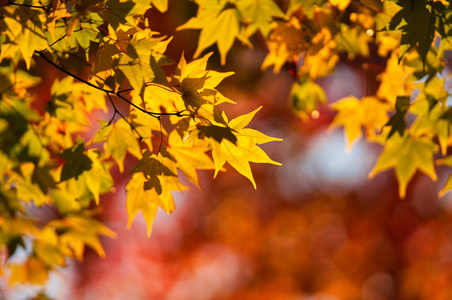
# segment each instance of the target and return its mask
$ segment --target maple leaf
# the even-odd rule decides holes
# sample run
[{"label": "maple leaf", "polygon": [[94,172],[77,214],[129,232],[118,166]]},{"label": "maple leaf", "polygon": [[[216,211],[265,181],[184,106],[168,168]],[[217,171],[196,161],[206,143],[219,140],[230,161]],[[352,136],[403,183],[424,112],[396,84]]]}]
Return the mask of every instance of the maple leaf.
[{"label": "maple leaf", "polygon": [[354,27],[352,28],[345,24],[340,24],[340,33],[335,36],[335,40],[336,40],[339,51],[348,53],[348,58],[353,58],[356,56],[361,56],[365,57],[369,56],[369,47],[368,45],[371,41],[371,37],[359,27]]},{"label": "maple leaf", "polygon": [[[199,56],[203,50],[216,43],[220,53],[222,66],[226,61],[226,57],[233,44],[235,39],[237,38],[244,43],[250,45],[244,29],[241,25],[241,16],[239,11],[234,7],[229,7],[229,2],[222,0],[222,1],[214,2],[198,1],[199,7],[197,16],[191,19],[183,25],[178,27],[177,30],[190,29],[201,29],[198,45],[194,55],[195,58]],[[217,33],[219,32],[223,33],[220,35]]]},{"label": "maple leaf", "polygon": [[155,189],[160,199],[159,206],[169,214],[174,210],[174,201],[170,191],[182,191],[186,189],[179,181],[177,171],[177,166],[175,160],[162,148],[160,153],[156,155],[147,150],[143,153],[143,157],[129,173],[133,173],[142,172],[146,179],[144,189],[147,190]]},{"label": "maple leaf", "polygon": [[387,138],[389,138],[396,132],[398,132],[400,136],[404,136],[404,132],[407,127],[405,120],[406,115],[410,107],[410,97],[402,96],[404,97],[397,97],[395,107],[396,111],[395,115],[393,115],[385,125],[386,126],[391,126],[391,130],[388,134]]},{"label": "maple leaf", "polygon": [[84,247],[87,245],[97,252],[100,257],[105,257],[105,253],[99,239],[99,235],[104,235],[112,237],[116,237],[116,234],[100,222],[92,217],[93,211],[85,211],[83,212],[70,214],[62,219],[54,220],[48,223],[47,226],[63,232],[60,236],[60,242],[62,246],[62,251],[65,251],[66,254],[70,256],[74,255],[79,261],[83,260]]},{"label": "maple leaf", "polygon": [[139,34],[135,34],[127,46],[126,55],[121,56],[118,62],[118,68],[125,76],[134,90],[139,94],[141,98],[144,98],[144,91],[147,83],[152,82],[160,83],[165,85],[169,85],[163,72],[159,67],[160,65],[157,60],[158,56],[162,55],[171,39],[164,40],[164,37],[156,38],[147,37],[141,38]]},{"label": "maple leaf", "polygon": [[169,146],[167,150],[171,156],[175,158],[177,162],[177,168],[181,170],[188,179],[192,182],[198,187],[200,187],[196,170],[201,170],[202,169],[206,170],[215,168],[213,162],[205,152],[208,150],[207,145],[199,143],[199,142],[193,145],[188,139],[184,140],[177,132],[178,131],[174,131],[169,135],[168,142]]},{"label": "maple leaf", "polygon": [[61,80],[55,80],[51,88],[51,104],[46,109],[51,115],[57,117],[58,120],[63,121],[68,121],[72,123],[70,130],[80,129],[81,127],[75,124],[84,125],[88,125],[89,123],[86,112],[91,110],[93,105],[96,105],[100,108],[106,109],[104,95],[100,96],[99,92],[95,91],[91,88],[81,83],[75,82],[72,77],[67,76]]},{"label": "maple leaf", "polygon": [[67,9],[66,4],[64,3],[59,0],[55,1],[52,1],[52,9],[47,19],[47,29],[54,40],[55,38],[55,29],[56,21],[57,21],[64,18],[70,17],[72,16]]},{"label": "maple leaf", "polygon": [[247,36],[252,36],[258,29],[264,37],[268,36],[268,35],[271,30],[271,25],[274,18],[284,18],[285,16],[277,4],[272,0],[253,0],[249,1],[239,1],[236,3],[238,11],[239,10],[244,22],[249,23],[246,28]]},{"label": "maple leaf", "polygon": [[[422,60],[425,64],[425,59],[435,36],[435,24],[438,17],[436,9],[444,11],[444,6],[438,1],[436,5],[432,5],[427,1],[398,0],[397,3],[401,8],[392,18],[387,26],[386,30],[402,30],[399,60],[399,63],[403,57],[411,48],[418,47]],[[421,22],[418,20],[424,20]],[[438,5],[443,7],[438,7]]]},{"label": "maple leaf", "polygon": [[398,64],[397,53],[393,52],[387,62],[387,66],[384,72],[380,75],[380,79],[381,83],[376,94],[380,99],[386,99],[390,103],[394,105],[398,96],[410,96],[412,91],[414,88],[414,84],[410,81],[410,77],[415,69],[402,63]]},{"label": "maple leaf", "polygon": [[65,262],[63,254],[60,249],[58,237],[53,228],[46,226],[36,236],[35,242],[33,246],[33,251],[38,258],[44,262],[47,266],[51,266],[55,265],[61,267],[65,265]]},{"label": "maple leaf", "polygon": [[300,67],[298,72],[300,77],[306,74],[309,74],[310,78],[314,79],[328,75],[334,68],[339,59],[338,55],[337,44],[330,30],[326,28],[322,28],[310,41],[311,44],[307,50],[303,65]]},{"label": "maple leaf", "polygon": [[109,0],[105,3],[107,7],[104,12],[106,18],[111,26],[116,30],[120,24],[124,24],[128,23],[128,19],[131,15],[132,10],[136,4],[132,1]]},{"label": "maple leaf", "polygon": [[31,67],[31,59],[37,49],[39,51],[48,47],[46,36],[44,32],[45,28],[45,14],[43,10],[35,9],[22,6],[16,7],[2,7],[2,11],[5,16],[0,24],[0,31],[6,35],[6,40],[0,45],[0,62],[5,58],[14,58],[18,50],[20,51],[28,69]]},{"label": "maple leaf", "polygon": [[92,76],[101,88],[106,83],[107,79],[115,74],[114,68],[117,61],[121,52],[115,44],[111,43],[105,43],[100,45],[98,50],[94,64],[92,70]]},{"label": "maple leaf", "polygon": [[142,156],[140,147],[130,126],[124,119],[120,119],[120,120],[106,128],[107,132],[103,132],[103,136],[107,136],[105,146],[104,144],[104,149],[107,155],[111,155],[116,162],[121,173],[125,169],[123,164],[126,153],[128,152],[137,158],[140,159]]},{"label": "maple leaf", "polygon": [[[244,127],[248,124],[260,108],[254,111],[245,115],[237,117],[229,122],[228,127],[214,126],[207,126],[212,133],[207,137],[209,141],[215,166],[215,171],[214,178],[218,173],[226,162],[227,162],[241,174],[249,179],[256,189],[256,186],[249,163],[251,162],[260,163],[268,163],[276,165],[282,165],[270,159],[264,151],[256,145],[274,141],[281,141],[281,139],[267,136],[258,131]],[[206,130],[202,131],[198,130],[198,134],[202,139]]]},{"label": "maple leaf", "polygon": [[151,235],[153,221],[157,213],[158,207],[159,207],[158,203],[161,201],[155,189],[145,190],[144,187],[146,180],[143,173],[135,173],[129,181],[126,186],[127,194],[126,200],[127,204],[127,208],[128,222],[127,227],[130,228],[135,217],[140,210],[147,225],[147,236]]},{"label": "maple leaf", "polygon": [[[113,184],[113,180],[108,170],[110,165],[103,162],[98,149],[89,149],[84,155],[80,164],[88,160],[90,161],[90,167],[82,172],[70,181],[68,181],[69,186],[64,187],[60,185],[60,188],[64,188],[71,191],[70,195],[65,194],[60,190],[58,195],[59,199],[57,201],[53,196],[52,201],[61,203],[61,199],[66,198],[65,202],[71,206],[69,203],[76,199],[79,203],[90,203],[91,198],[94,198],[97,205],[99,204],[100,196],[102,194],[110,191]],[[79,170],[80,166],[75,169]],[[76,205],[72,207],[78,207]]]},{"label": "maple leaf", "polygon": [[36,166],[32,163],[27,163],[25,162],[20,164],[18,172],[11,173],[8,182],[16,184],[17,195],[16,196],[22,201],[28,202],[33,201],[37,207],[44,205],[49,202],[49,198],[47,194],[46,195],[47,189],[43,192],[33,175],[35,174]]},{"label": "maple leaf", "polygon": [[377,174],[387,169],[394,168],[399,185],[399,195],[401,199],[405,198],[407,185],[418,169],[427,175],[433,180],[436,181],[437,177],[434,167],[433,158],[433,154],[437,151],[437,147],[429,138],[412,136],[407,134],[402,137],[398,135],[394,135],[389,139],[387,141],[385,147],[376,164],[369,174],[369,178],[373,178]]},{"label": "maple leaf", "polygon": [[61,173],[60,181],[64,181],[74,177],[76,178],[80,175],[85,171],[92,169],[92,161],[85,153],[84,141],[80,138],[74,146],[65,150],[58,156],[65,160]]},{"label": "maple leaf", "polygon": [[183,54],[173,77],[173,81],[179,91],[179,95],[174,95],[173,99],[175,107],[180,110],[185,109],[189,111],[194,111],[198,117],[207,119],[216,124],[225,124],[217,105],[224,102],[235,103],[218,92],[215,88],[223,79],[233,74],[233,72],[228,72],[222,73],[209,70],[206,70],[208,60],[212,53],[208,53],[203,57],[187,64]]},{"label": "maple leaf", "polygon": [[11,274],[9,280],[9,284],[22,283],[28,283],[42,285],[47,281],[48,277],[48,273],[49,271],[46,265],[40,260],[34,257],[29,257],[24,264],[18,265],[20,264],[15,264],[11,265]]},{"label": "maple leaf", "polygon": [[[181,191],[187,189],[179,181],[177,173],[177,165],[175,159],[163,147],[160,153],[156,155],[147,150],[143,153],[143,157],[130,172],[134,175],[129,181],[126,188],[128,192],[127,197],[128,227],[130,228],[131,224],[137,213],[141,210],[147,224],[147,234],[150,235],[152,228],[152,224],[159,206],[168,214],[171,214],[175,208],[174,200],[171,191]],[[182,157],[180,154],[178,157]]]},{"label": "maple leaf", "polygon": [[272,26],[273,29],[269,37],[268,46],[270,51],[263,61],[261,68],[265,69],[273,65],[275,73],[278,73],[287,61],[296,60],[300,54],[308,49],[311,45],[306,41],[310,40],[310,35],[307,28],[299,22],[297,18],[293,17],[287,22],[274,22]]},{"label": "maple leaf", "polygon": [[347,140],[347,149],[351,149],[355,142],[363,135],[363,127],[368,137],[375,136],[387,122],[388,118],[388,112],[390,109],[390,105],[381,101],[374,97],[365,97],[360,100],[353,96],[349,96],[339,100],[331,105],[333,109],[339,111],[330,125],[330,129],[340,126],[343,126]]},{"label": "maple leaf", "polygon": [[414,102],[410,107],[410,113],[418,116],[411,126],[410,131],[415,135],[419,136],[423,135],[432,138],[437,137],[441,150],[442,155],[446,156],[449,143],[450,126],[452,119],[450,118],[449,109],[446,105],[447,100],[449,95],[444,88],[444,79],[441,79],[435,76],[429,81],[424,83],[420,92]]}]

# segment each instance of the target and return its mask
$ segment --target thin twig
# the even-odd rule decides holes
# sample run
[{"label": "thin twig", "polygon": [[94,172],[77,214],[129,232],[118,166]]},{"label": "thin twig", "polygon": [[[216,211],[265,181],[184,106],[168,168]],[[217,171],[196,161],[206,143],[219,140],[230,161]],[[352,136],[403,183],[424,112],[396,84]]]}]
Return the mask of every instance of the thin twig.
[{"label": "thin twig", "polygon": [[107,95],[113,107],[114,111],[113,117],[112,118],[109,123],[110,125],[112,121],[113,121],[116,114],[120,115],[129,125],[133,131],[137,134],[141,142],[144,138],[141,135],[128,119],[117,109],[114,103],[112,98],[108,92]]},{"label": "thin twig", "polygon": [[8,4],[11,5],[27,7],[32,8],[42,9],[46,11],[50,11],[52,7],[52,5],[40,6],[35,5],[23,4],[16,3],[11,0],[8,0]]},{"label": "thin twig", "polygon": [[170,113],[166,112],[151,112],[144,109],[133,103],[118,92],[114,92],[113,90],[107,90],[103,88],[99,87],[80,77],[70,72],[64,68],[55,63],[44,54],[44,51],[34,51],[38,54],[45,60],[53,66],[59,70],[72,77],[88,85],[89,86],[106,93],[107,94],[113,94],[137,109],[143,113],[150,115],[152,117],[157,118],[160,116],[176,116],[180,117],[187,116],[192,116],[190,115],[183,114],[188,110],[184,110]]}]

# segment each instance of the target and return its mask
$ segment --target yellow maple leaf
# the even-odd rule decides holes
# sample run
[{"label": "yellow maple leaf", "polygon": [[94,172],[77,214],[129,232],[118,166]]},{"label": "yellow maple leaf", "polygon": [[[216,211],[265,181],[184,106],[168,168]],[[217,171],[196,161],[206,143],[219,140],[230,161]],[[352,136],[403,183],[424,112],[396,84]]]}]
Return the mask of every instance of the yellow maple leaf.
[{"label": "yellow maple leaf", "polygon": [[58,241],[58,237],[53,228],[45,226],[39,234],[34,242],[33,249],[34,252],[39,259],[47,265],[50,266],[56,265],[59,266],[65,266],[65,261],[63,255],[60,249]]},{"label": "yellow maple leaf", "polygon": [[287,61],[296,60],[301,53],[309,48],[310,44],[307,42],[310,38],[307,28],[299,22],[297,18],[293,17],[287,22],[275,22],[271,25],[273,29],[269,37],[268,46],[270,52],[265,58],[261,67],[264,70],[273,65],[275,73],[278,73],[283,66]]},{"label": "yellow maple leaf", "polygon": [[373,178],[377,174],[387,169],[394,168],[399,185],[399,195],[401,199],[405,198],[407,185],[418,169],[430,177],[434,181],[436,181],[437,177],[434,167],[433,159],[433,155],[437,150],[437,146],[429,138],[421,137],[415,137],[411,135],[405,135],[401,138],[399,134],[394,134],[391,138],[387,140],[385,147],[376,164],[369,174],[369,178]]},{"label": "yellow maple leaf", "polygon": [[380,79],[381,82],[378,90],[376,94],[379,98],[385,99],[394,106],[397,96],[410,96],[412,91],[415,87],[413,83],[409,78],[412,74],[414,70],[414,68],[404,65],[402,60],[399,65],[398,58],[398,53],[392,52],[391,56],[387,62],[387,66],[383,74],[381,74]]},{"label": "yellow maple leaf", "polygon": [[126,185],[127,195],[126,200],[127,204],[127,208],[128,222],[127,227],[130,228],[135,217],[140,210],[147,225],[147,235],[150,236],[152,229],[153,221],[157,213],[158,207],[159,197],[155,189],[145,190],[144,185],[146,181],[145,177],[143,173],[135,173],[132,178]]},{"label": "yellow maple leaf", "polygon": [[213,162],[205,152],[209,149],[204,145],[197,144],[193,145],[191,141],[182,139],[180,135],[174,130],[170,135],[168,139],[168,144],[170,145],[167,150],[177,161],[177,168],[181,170],[188,179],[192,182],[198,187],[200,188],[196,169],[200,170],[202,169],[206,170],[215,168]]},{"label": "yellow maple leaf", "polygon": [[84,247],[87,245],[98,253],[99,257],[105,257],[105,252],[99,239],[99,235],[104,235],[112,237],[116,237],[116,234],[102,223],[91,216],[95,211],[83,211],[85,212],[70,214],[62,219],[54,220],[48,223],[47,226],[62,230],[65,232],[59,237],[62,250],[66,256],[75,256],[79,261],[83,260]]},{"label": "yellow maple leaf", "polygon": [[178,27],[177,30],[190,29],[201,29],[198,45],[194,55],[195,58],[199,56],[206,48],[216,43],[221,57],[221,64],[224,65],[226,61],[226,57],[236,38],[245,43],[251,46],[246,35],[246,30],[241,24],[241,16],[238,10],[234,7],[223,9],[225,0],[223,3],[210,2],[207,7],[201,7],[199,8],[197,17],[191,18],[188,22],[183,25]]},{"label": "yellow maple leaf", "polygon": [[55,36],[54,33],[55,29],[56,21],[63,18],[72,17],[72,14],[68,12],[65,2],[61,2],[60,0],[52,1],[52,9],[47,19],[47,29],[53,39],[55,40]]},{"label": "yellow maple leaf", "polygon": [[91,79],[98,83],[101,88],[104,84],[108,77],[113,76],[115,73],[113,69],[113,65],[115,60],[121,55],[121,51],[118,48],[114,43],[105,43],[100,45],[98,50],[94,64],[92,70]]},{"label": "yellow maple leaf", "polygon": [[205,135],[209,140],[215,167],[214,178],[222,168],[226,161],[241,174],[249,179],[256,189],[256,186],[249,163],[251,162],[260,163],[268,163],[276,165],[282,165],[270,159],[264,151],[256,145],[274,141],[281,141],[282,139],[267,136],[256,130],[245,128],[260,108],[254,111],[245,115],[237,117],[229,122],[228,127],[214,126],[208,126],[199,132],[201,136]]},{"label": "yellow maple leaf", "polygon": [[312,44],[308,50],[304,59],[303,65],[300,68],[298,72],[302,75],[307,74],[313,79],[326,76],[333,70],[336,64],[339,59],[336,42],[333,37],[329,29],[323,28],[312,38],[311,42]]},{"label": "yellow maple leaf", "polygon": [[362,135],[363,127],[368,137],[372,138],[381,131],[381,128],[388,122],[388,112],[392,107],[388,104],[380,101],[375,97],[365,97],[360,100],[353,96],[349,96],[339,100],[331,105],[334,110],[339,111],[331,123],[330,128],[334,128],[339,126],[343,126],[347,140],[347,149],[351,149],[354,144]]},{"label": "yellow maple leaf", "polygon": [[382,57],[386,57],[391,51],[393,51],[399,47],[400,43],[400,33],[396,32],[390,32],[386,31],[384,32],[377,32],[376,37],[376,42],[378,46],[378,55]]},{"label": "yellow maple leaf", "polygon": [[139,159],[142,157],[141,150],[137,140],[135,134],[132,130],[130,125],[123,119],[121,119],[115,123],[107,127],[107,129],[110,132],[104,146],[105,151],[107,155],[111,155],[116,162],[121,173],[124,169],[124,160],[127,152]]},{"label": "yellow maple leaf", "polygon": [[9,280],[9,284],[20,283],[27,283],[41,285],[45,284],[48,278],[48,274],[49,270],[47,266],[40,260],[36,258],[31,256],[27,260],[24,264],[15,264],[11,265],[10,270],[11,268],[11,274]]}]

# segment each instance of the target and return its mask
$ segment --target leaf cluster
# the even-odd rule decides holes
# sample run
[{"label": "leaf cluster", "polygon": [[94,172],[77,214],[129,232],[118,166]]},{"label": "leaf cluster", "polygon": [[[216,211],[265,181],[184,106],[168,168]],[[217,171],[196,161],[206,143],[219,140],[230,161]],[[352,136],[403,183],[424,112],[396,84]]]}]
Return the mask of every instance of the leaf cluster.
[{"label": "leaf cluster", "polygon": [[[67,258],[82,259],[85,246],[91,247],[101,256],[105,255],[98,235],[114,236],[113,232],[95,218],[103,194],[112,191],[114,184],[110,168],[116,168],[126,176],[128,227],[140,211],[143,216],[150,236],[153,221],[159,208],[169,214],[175,209],[173,192],[188,189],[180,180],[181,176],[200,187],[197,170],[213,170],[214,178],[228,163],[256,187],[249,162],[280,165],[269,157],[258,145],[279,140],[247,127],[259,109],[230,120],[220,104],[234,104],[216,88],[231,72],[217,72],[208,68],[209,53],[203,53],[215,44],[224,65],[236,41],[252,49],[257,36],[264,40],[268,51],[261,65],[262,70],[272,68],[275,73],[288,72],[294,79],[289,101],[295,113],[306,121],[316,116],[329,99],[317,80],[333,73],[338,61],[361,62],[363,74],[371,68],[379,70],[377,90],[359,96],[351,95],[330,105],[337,113],[330,126],[343,127],[350,147],[361,137],[382,144],[384,149],[369,177],[388,169],[394,169],[399,183],[399,196],[405,197],[408,184],[418,170],[436,180],[435,164],[451,165],[449,156],[451,116],[445,84],[448,75],[444,59],[450,50],[452,9],[449,1],[371,0],[294,0],[281,2],[270,0],[196,0],[197,14],[176,30],[199,30],[198,46],[192,60],[180,56],[173,74],[165,73],[162,67],[174,61],[165,55],[172,39],[153,31],[143,13],[154,7],[164,13],[169,6],[166,0],[17,0],[0,7],[0,213],[0,240],[10,259],[19,248],[25,248],[28,254],[24,264],[7,263],[11,282],[44,284],[52,268],[65,265]],[[48,99],[36,92],[46,78],[30,75],[43,65],[66,76],[52,82]],[[30,205],[54,211],[53,220],[40,223],[29,212]],[[97,108],[111,113],[111,117],[92,125],[89,116]],[[440,194],[444,194],[452,185],[450,178]],[[126,103],[127,111],[121,111],[119,103]],[[85,132],[90,128],[96,131],[92,136]],[[438,151],[443,158],[435,160]]]},{"label": "leaf cluster", "polygon": [[[164,55],[171,39],[151,30],[143,14],[153,7],[163,12],[167,10],[168,1],[80,0],[76,1],[12,0],[0,8],[0,224],[0,243],[9,259],[3,268],[9,275],[10,284],[21,283],[44,284],[53,269],[65,266],[69,258],[82,260],[85,247],[93,248],[100,256],[106,256],[100,241],[100,235],[115,237],[114,233],[95,217],[101,209],[101,195],[115,190],[111,169],[116,168],[129,179],[126,186],[128,227],[139,212],[143,215],[150,236],[153,221],[159,207],[169,214],[175,210],[173,192],[188,189],[180,181],[182,176],[199,188],[198,170],[224,171],[226,161],[255,185],[249,162],[279,164],[268,157],[257,145],[278,140],[246,127],[258,110],[229,121],[220,104],[234,102],[221,94],[216,88],[221,81],[233,72],[221,73],[207,69],[209,54],[190,62],[181,57],[174,74],[165,73],[161,67],[174,62]],[[52,69],[65,77],[47,82],[36,68]],[[29,212],[32,207],[48,210],[51,216],[42,221]],[[98,126],[93,125],[90,117],[98,109],[112,116],[106,120],[97,120]],[[20,248],[27,253],[25,261],[20,264],[11,259]],[[37,91],[46,84],[50,87],[48,98]],[[135,157],[135,164],[126,163],[127,157]],[[223,19],[230,20],[229,10]],[[121,106],[119,102],[126,103],[127,111]],[[278,8],[271,0],[266,4]]]}]

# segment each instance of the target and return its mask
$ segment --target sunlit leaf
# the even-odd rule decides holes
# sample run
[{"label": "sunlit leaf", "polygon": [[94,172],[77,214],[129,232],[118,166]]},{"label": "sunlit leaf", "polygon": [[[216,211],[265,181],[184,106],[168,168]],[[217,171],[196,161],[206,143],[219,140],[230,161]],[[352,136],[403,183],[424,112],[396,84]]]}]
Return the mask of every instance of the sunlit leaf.
[{"label": "sunlit leaf", "polygon": [[123,163],[127,152],[138,158],[141,158],[141,152],[136,136],[131,127],[124,119],[121,119],[115,123],[111,125],[111,131],[108,136],[104,149],[105,149],[106,153],[111,154],[118,166],[120,171],[123,172],[124,168]]},{"label": "sunlit leaf", "polygon": [[421,171],[430,177],[434,181],[436,181],[437,177],[434,167],[433,158],[433,154],[437,151],[437,147],[430,139],[421,137],[417,138],[410,135],[405,135],[401,137],[398,135],[394,135],[389,139],[387,141],[385,147],[376,164],[369,174],[369,178],[373,178],[377,174],[390,168],[394,168],[399,185],[399,194],[400,198],[405,198],[407,186],[417,170]]},{"label": "sunlit leaf", "polygon": [[133,220],[140,210],[147,224],[147,235],[150,236],[152,229],[152,225],[157,212],[159,206],[158,203],[160,202],[159,197],[155,189],[145,190],[144,185],[146,180],[143,173],[135,173],[132,178],[128,182],[126,187],[127,191],[127,199],[126,197],[127,205],[128,223],[127,227],[130,228]]},{"label": "sunlit leaf", "polygon": [[64,232],[60,237],[61,244],[65,245],[68,254],[72,252],[77,259],[81,261],[83,258],[85,244],[97,252],[100,257],[105,257],[105,252],[99,239],[99,235],[104,235],[112,237],[117,235],[100,222],[96,220],[85,212],[84,214],[75,214],[69,215],[63,219],[51,221],[47,226],[55,228]]}]

